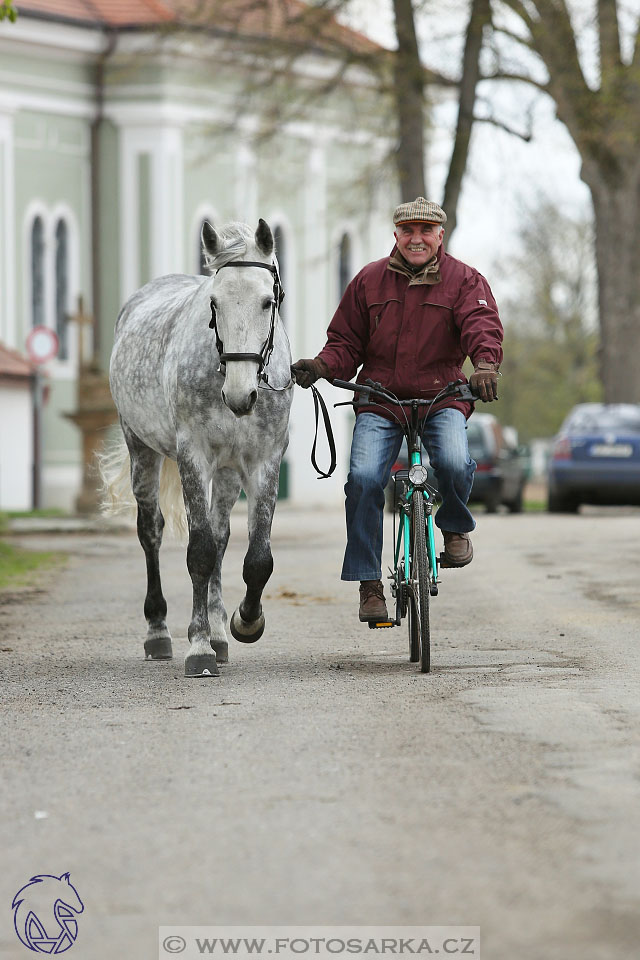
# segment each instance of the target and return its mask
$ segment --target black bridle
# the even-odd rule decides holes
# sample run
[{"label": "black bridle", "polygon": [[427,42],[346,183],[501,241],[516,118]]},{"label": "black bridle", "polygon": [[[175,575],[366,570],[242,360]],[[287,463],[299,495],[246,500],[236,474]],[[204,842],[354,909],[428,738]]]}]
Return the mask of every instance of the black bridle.
[{"label": "black bridle", "polygon": [[224,367],[228,361],[253,361],[258,363],[258,378],[268,384],[268,377],[265,370],[269,363],[274,346],[276,315],[284,298],[284,293],[277,268],[274,264],[250,261],[231,261],[218,268],[219,270],[225,267],[259,267],[269,270],[273,276],[273,297],[271,308],[270,328],[269,333],[259,353],[225,352],[223,343],[218,332],[215,306],[211,297],[211,320],[208,326],[215,331],[216,345],[220,358],[220,367]]}]

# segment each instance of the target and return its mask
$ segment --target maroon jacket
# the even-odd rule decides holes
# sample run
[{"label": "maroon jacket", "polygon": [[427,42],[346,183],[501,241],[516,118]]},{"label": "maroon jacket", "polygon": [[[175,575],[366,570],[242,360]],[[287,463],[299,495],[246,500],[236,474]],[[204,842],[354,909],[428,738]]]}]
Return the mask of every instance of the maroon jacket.
[{"label": "maroon jacket", "polygon": [[[431,276],[426,283],[411,283],[408,277],[389,268],[389,256],[363,268],[349,284],[328,329],[327,343],[319,355],[334,377],[350,381],[362,364],[357,380],[362,383],[368,378],[381,382],[400,398],[421,397],[431,399],[449,382],[464,377],[461,366],[468,355],[475,364],[482,358],[498,364],[502,361],[502,328],[496,304],[488,283],[479,272],[444,252],[442,245],[438,252],[439,271]],[[462,410],[468,417],[472,409],[470,403],[448,398],[433,407],[452,406]],[[385,414],[377,407],[359,407],[358,413],[367,409]]]}]

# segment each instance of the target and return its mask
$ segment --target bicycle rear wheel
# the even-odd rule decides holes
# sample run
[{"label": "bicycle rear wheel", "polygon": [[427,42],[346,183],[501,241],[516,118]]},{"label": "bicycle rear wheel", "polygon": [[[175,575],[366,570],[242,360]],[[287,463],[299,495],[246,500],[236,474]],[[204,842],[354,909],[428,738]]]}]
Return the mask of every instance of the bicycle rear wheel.
[{"label": "bicycle rear wheel", "polygon": [[[423,494],[421,490],[415,490],[412,497],[411,542],[412,540],[410,577],[411,592],[409,620],[411,657],[419,651],[419,658],[422,672],[430,672],[430,631],[429,608],[430,591],[429,580],[429,564],[426,540],[426,526]],[[416,655],[414,663],[418,660]]]}]

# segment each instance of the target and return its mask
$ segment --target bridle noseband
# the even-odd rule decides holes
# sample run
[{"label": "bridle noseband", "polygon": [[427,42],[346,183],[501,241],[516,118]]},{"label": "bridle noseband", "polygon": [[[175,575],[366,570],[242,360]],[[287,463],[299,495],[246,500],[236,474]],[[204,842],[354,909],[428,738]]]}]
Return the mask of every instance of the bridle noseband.
[{"label": "bridle noseband", "polygon": [[220,266],[218,270],[228,267],[258,267],[269,270],[273,276],[273,299],[271,307],[271,317],[269,334],[259,353],[228,353],[224,351],[224,346],[218,332],[215,308],[211,297],[211,320],[208,326],[215,331],[216,345],[220,358],[220,368],[224,367],[228,361],[253,361],[258,363],[258,379],[268,383],[268,378],[265,370],[269,363],[274,346],[276,314],[284,298],[284,293],[277,268],[274,264],[250,261],[231,261]]}]

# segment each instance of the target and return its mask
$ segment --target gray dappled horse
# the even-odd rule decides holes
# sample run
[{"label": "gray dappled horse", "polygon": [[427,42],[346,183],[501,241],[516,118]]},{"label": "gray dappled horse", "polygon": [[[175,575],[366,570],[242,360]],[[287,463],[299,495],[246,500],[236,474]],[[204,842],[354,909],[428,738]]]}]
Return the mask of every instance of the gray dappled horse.
[{"label": "gray dappled horse", "polygon": [[270,535],[278,488],[279,467],[288,442],[288,424],[292,393],[290,346],[278,312],[282,295],[271,229],[262,218],[254,235],[244,224],[232,224],[219,234],[206,222],[201,237],[212,277],[170,275],[151,281],[126,302],[117,320],[110,372],[111,388],[129,453],[131,485],[138,507],[137,529],[147,563],[147,591],[144,608],[148,631],[144,647],[147,659],[169,659],[172,655],[171,637],[166,622],[167,607],[160,584],[159,553],[164,522],[159,503],[159,477],[165,457],[177,462],[189,529],[187,564],[193,587],[192,617],[188,631],[190,647],[185,660],[185,676],[219,675],[218,663],[228,661],[225,611],[221,593],[221,565],[228,540],[230,512],[243,487],[248,498],[249,542],[242,572],[247,591],[229,623],[233,637],[246,643],[259,639],[265,626],[260,597],[273,569]]}]

